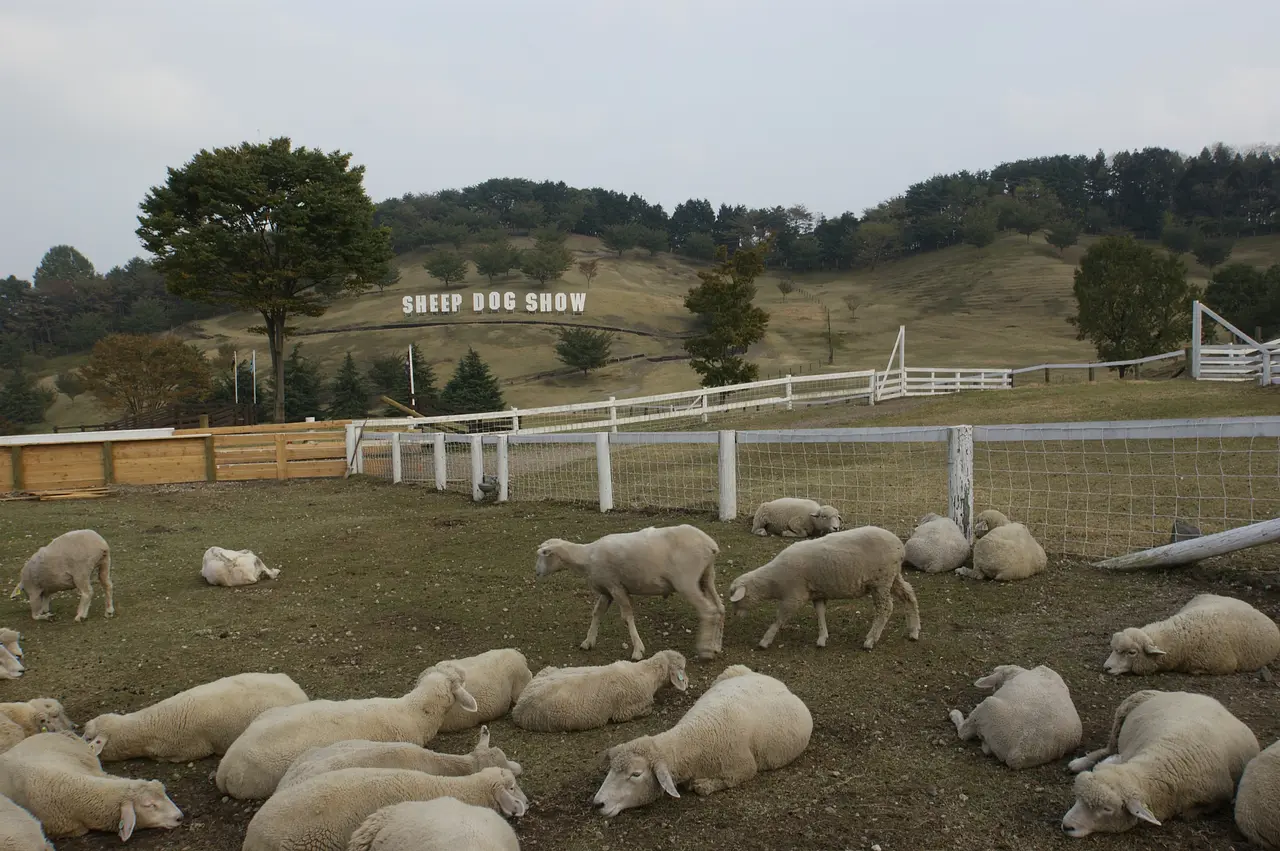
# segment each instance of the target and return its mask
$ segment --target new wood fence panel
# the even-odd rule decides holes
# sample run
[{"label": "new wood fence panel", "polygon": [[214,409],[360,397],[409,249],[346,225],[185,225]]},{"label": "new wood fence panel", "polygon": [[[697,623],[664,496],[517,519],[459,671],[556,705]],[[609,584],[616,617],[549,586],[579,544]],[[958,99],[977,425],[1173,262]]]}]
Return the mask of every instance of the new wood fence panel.
[{"label": "new wood fence panel", "polygon": [[196,482],[206,480],[205,442],[203,438],[194,437],[162,440],[113,443],[112,451],[114,480],[118,484],[139,485]]},{"label": "new wood fence panel", "polygon": [[11,458],[12,454],[12,448],[0,447],[0,493],[5,493],[13,490],[13,467]]},{"label": "new wood fence panel", "polygon": [[83,487],[97,487],[105,484],[105,478],[101,442],[72,444],[28,445],[23,447],[22,455],[24,490],[35,491]]}]

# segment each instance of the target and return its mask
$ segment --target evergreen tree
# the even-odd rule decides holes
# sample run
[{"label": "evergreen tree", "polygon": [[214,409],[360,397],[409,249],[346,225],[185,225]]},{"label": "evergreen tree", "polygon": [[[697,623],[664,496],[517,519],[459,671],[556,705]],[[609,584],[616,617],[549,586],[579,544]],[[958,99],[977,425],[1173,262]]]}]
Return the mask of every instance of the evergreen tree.
[{"label": "evergreen tree", "polygon": [[[413,393],[410,388],[408,351],[398,357],[391,355],[381,356],[375,359],[368,373],[369,383],[375,396],[386,396],[406,406],[416,401],[417,412],[430,415],[439,412],[439,391],[436,385],[436,378],[433,368],[422,358],[420,347],[414,346],[412,350],[413,366]],[[384,412],[387,416],[396,417],[405,415],[403,410],[387,405]]]},{"label": "evergreen tree", "polygon": [[[443,413],[440,409],[440,392],[437,386],[437,377],[432,366],[423,359],[420,347],[415,345],[412,350],[413,370],[413,397],[415,410],[428,415]],[[405,388],[406,405],[410,401],[408,374],[409,360],[407,351],[405,356],[401,359]]]},{"label": "evergreen tree", "polygon": [[570,328],[562,327],[557,329],[559,340],[556,346],[556,352],[559,360],[568,366],[582,370],[585,376],[591,369],[597,369],[605,366],[610,355],[613,335],[606,331],[597,331],[586,328]]},{"label": "evergreen tree", "polygon": [[324,417],[323,404],[323,382],[318,365],[313,361],[301,355],[301,344],[296,343],[285,363],[284,376],[285,398],[285,419],[289,422],[305,421],[306,417],[313,416],[320,420]]},{"label": "evergreen tree", "polygon": [[[224,404],[234,404],[237,397],[236,381],[238,383],[238,397],[240,405],[252,405],[254,401],[254,381],[250,358],[246,358],[237,363],[235,381],[228,368],[213,378],[212,388],[207,400]],[[269,417],[269,406],[274,398],[260,380],[257,389],[257,402],[254,408],[255,422],[267,422]]]},{"label": "evergreen tree", "polygon": [[698,272],[701,283],[690,290],[684,301],[686,308],[694,315],[697,332],[684,343],[684,348],[691,356],[690,367],[700,375],[702,386],[718,386],[753,381],[758,376],[758,366],[746,361],[743,356],[750,346],[763,339],[770,315],[752,303],[757,291],[754,280],[765,269],[765,257],[770,248],[768,241],[749,248],[739,249],[730,257],[722,246],[717,253],[718,262],[713,269]]},{"label": "evergreen tree", "polygon": [[27,426],[41,422],[45,411],[54,400],[53,394],[36,384],[35,378],[20,368],[13,371],[0,390],[0,421],[8,422],[8,428]]},{"label": "evergreen tree", "polygon": [[458,363],[453,375],[441,393],[441,403],[451,413],[480,413],[503,409],[505,405],[498,381],[488,366],[473,349],[469,348],[467,353]]},{"label": "evergreen tree", "polygon": [[331,392],[331,402],[328,413],[328,418],[333,420],[365,418],[368,414],[369,402],[369,391],[365,380],[361,375],[350,352],[348,352],[335,378]]}]

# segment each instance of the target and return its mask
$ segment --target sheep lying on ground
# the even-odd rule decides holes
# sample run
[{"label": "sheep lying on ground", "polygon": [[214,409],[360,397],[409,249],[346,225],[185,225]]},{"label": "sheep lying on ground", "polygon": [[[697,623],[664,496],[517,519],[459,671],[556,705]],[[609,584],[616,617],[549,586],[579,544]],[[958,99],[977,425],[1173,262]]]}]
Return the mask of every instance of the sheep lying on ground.
[{"label": "sheep lying on ground", "polygon": [[1251,760],[1245,768],[1238,785],[1234,809],[1234,815],[1237,826],[1251,843],[1269,851],[1280,849],[1280,813],[1277,809],[1277,804],[1280,800],[1280,741],[1276,741]]},{"label": "sheep lying on ground", "polygon": [[1014,770],[1030,768],[1056,760],[1078,747],[1082,736],[1082,724],[1065,683],[1055,671],[1042,665],[1030,670],[1016,665],[1000,665],[989,674],[975,681],[975,687],[997,690],[979,703],[966,719],[959,710],[951,710],[949,715],[961,740],[981,739],[983,753],[992,754]]},{"label": "sheep lying on ground", "polygon": [[957,523],[949,518],[930,513],[923,516],[905,544],[905,563],[926,573],[940,573],[952,571],[963,565],[972,548]]},{"label": "sheep lying on ground", "polygon": [[12,654],[6,647],[0,644],[0,679],[16,679],[21,677],[25,671],[25,667],[20,659]]},{"label": "sheep lying on ground", "polygon": [[1280,629],[1270,617],[1242,600],[1213,594],[1198,594],[1169,618],[1137,628],[1128,628],[1112,634],[1110,655],[1104,664],[1104,671],[1113,675],[1128,673],[1144,676],[1160,672],[1178,672],[1196,675],[1222,675],[1261,669],[1280,655]]},{"label": "sheep lying on ground", "polygon": [[88,741],[102,735],[106,740],[100,756],[103,761],[119,761],[145,757],[159,761],[186,762],[224,753],[256,717],[269,708],[305,703],[309,697],[292,679],[281,673],[244,673],[226,677],[191,688],[129,714],[110,713],[97,716],[85,724],[83,734]]},{"label": "sheep lying on ground", "polygon": [[655,693],[668,682],[679,691],[687,690],[686,658],[675,650],[663,650],[640,662],[617,661],[609,665],[565,668],[548,667],[541,669],[525,689],[512,711],[512,722],[523,729],[542,732],[563,732],[587,730],[646,716],[652,712]]},{"label": "sheep lying on ground", "polygon": [[13,657],[18,660],[23,660],[24,656],[24,652],[20,645],[21,635],[18,631],[8,628],[0,628],[0,646]]},{"label": "sheep lying on ground", "polygon": [[47,835],[52,838],[81,836],[91,831],[117,831],[121,841],[127,841],[136,829],[156,828],[171,829],[178,827],[183,817],[182,812],[167,795],[163,782],[112,776],[102,770],[95,747],[70,732],[50,732],[28,737],[0,756],[0,792],[40,820]]},{"label": "sheep lying on ground", "polygon": [[465,803],[494,809],[507,816],[521,816],[527,811],[528,801],[511,771],[492,767],[463,777],[441,777],[410,770],[373,768],[347,768],[321,774],[271,796],[250,821],[241,851],[346,851],[351,835],[369,817],[384,807],[409,801],[423,801],[444,797],[453,797]]},{"label": "sheep lying on ground", "polygon": [[709,535],[689,524],[667,527],[651,527],[633,532],[607,534],[588,544],[578,544],[555,538],[544,541],[537,550],[536,577],[542,578],[567,568],[585,577],[588,588],[598,594],[586,638],[580,646],[586,651],[594,647],[601,617],[615,600],[630,635],[633,661],[644,659],[644,646],[635,627],[631,596],[668,596],[674,591],[690,601],[699,613],[698,658],[709,659],[721,652],[725,608],[716,588],[714,562],[721,548]]},{"label": "sheep lying on ground", "polygon": [[1076,838],[1099,832],[1116,833],[1128,831],[1141,820],[1157,826],[1171,818],[1191,819],[1230,803],[1246,764],[1260,752],[1254,733],[1214,698],[1197,693],[1142,690],[1124,699],[1116,709],[1108,745],[1068,763],[1071,771],[1079,772],[1074,785],[1076,801],[1062,819],[1062,831]]},{"label": "sheep lying on ground", "polygon": [[324,747],[307,749],[294,761],[276,787],[276,792],[326,772],[348,768],[390,768],[412,770],[439,776],[462,776],[475,773],[490,767],[506,768],[516,776],[523,774],[521,764],[507,759],[502,749],[490,746],[489,726],[482,725],[478,742],[471,752],[466,754],[439,753],[408,742],[375,742],[367,740],[345,740]]},{"label": "sheep lying on ground", "polygon": [[75,621],[80,622],[87,618],[92,598],[91,572],[95,571],[105,594],[106,604],[105,617],[114,616],[113,588],[110,576],[110,551],[106,541],[97,532],[90,530],[76,530],[59,535],[29,558],[22,569],[18,585],[10,596],[14,599],[24,592],[28,595],[33,620],[47,620],[53,617],[50,607],[50,599],[53,594],[74,588],[79,592],[80,600]]},{"label": "sheep lying on ground", "polygon": [[612,818],[624,810],[644,806],[657,800],[664,793],[679,798],[678,785],[685,784],[700,797],[743,784],[760,772],[780,768],[794,761],[807,748],[814,724],[806,704],[777,679],[755,672],[742,664],[727,667],[674,726],[658,735],[640,737],[607,749],[608,773],[592,801],[606,818]]},{"label": "sheep lying on ground", "polygon": [[7,751],[23,739],[44,732],[70,731],[74,729],[73,723],[57,699],[39,698],[27,702],[9,703],[0,703],[0,752]]},{"label": "sheep lying on ground", "polygon": [[873,597],[875,615],[862,647],[873,649],[892,613],[894,596],[907,606],[908,638],[918,640],[920,630],[919,606],[913,587],[901,576],[905,547],[896,535],[880,527],[864,526],[790,544],[765,565],[742,574],[731,582],[729,599],[740,617],[751,604],[760,600],[779,600],[776,618],[759,642],[759,647],[767,648],[786,621],[807,603],[812,602],[818,621],[817,647],[825,647],[828,639],[825,609],[828,600],[857,598],[869,594]]},{"label": "sheep lying on ground", "polygon": [[278,577],[280,570],[268,568],[259,556],[248,550],[230,550],[215,546],[207,549],[203,556],[201,576],[209,585],[233,587],[255,584],[263,577],[274,580]]},{"label": "sheep lying on ground", "polygon": [[241,799],[269,797],[294,760],[308,749],[351,739],[398,742],[424,745],[436,735],[441,721],[454,704],[475,711],[476,701],[464,686],[464,674],[457,668],[442,662],[423,673],[412,691],[398,698],[383,697],[345,700],[319,700],[268,709],[251,722],[241,736],[228,748],[216,771],[216,785],[220,792]]},{"label": "sheep lying on ground", "polygon": [[518,837],[508,822],[493,809],[464,803],[451,796],[425,801],[412,801],[381,808],[366,819],[351,835],[347,851],[460,851],[520,851]]},{"label": "sheep lying on ground", "polygon": [[979,513],[974,529],[976,540],[972,547],[973,568],[960,567],[955,570],[955,574],[974,579],[990,579],[998,581],[1013,581],[1025,579],[1042,572],[1047,566],[1047,556],[1042,546],[1035,539],[1025,525],[1011,521],[1001,512],[989,509]]},{"label": "sheep lying on ground", "polygon": [[0,851],[55,851],[53,844],[46,839],[41,824],[33,815],[4,796],[0,796]]},{"label": "sheep lying on ground", "polygon": [[784,497],[760,504],[755,513],[752,524],[752,533],[762,537],[772,534],[787,538],[817,537],[840,530],[842,520],[838,510],[830,505],[822,505],[811,499]]},{"label": "sheep lying on ground", "polygon": [[532,676],[526,658],[518,649],[506,648],[491,650],[476,656],[446,661],[463,671],[467,690],[476,701],[477,710],[470,712],[457,705],[450,709],[439,726],[439,732],[444,733],[461,731],[498,719],[507,714]]}]

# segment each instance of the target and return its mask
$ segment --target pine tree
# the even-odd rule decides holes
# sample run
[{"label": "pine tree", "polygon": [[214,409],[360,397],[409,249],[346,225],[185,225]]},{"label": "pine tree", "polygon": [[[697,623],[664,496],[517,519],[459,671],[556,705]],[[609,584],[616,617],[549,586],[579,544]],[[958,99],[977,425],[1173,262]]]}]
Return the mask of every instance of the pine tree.
[{"label": "pine tree", "polygon": [[459,362],[451,379],[445,386],[441,395],[443,406],[451,413],[480,413],[503,409],[505,405],[498,381],[489,368],[474,350],[469,348],[467,353]]},{"label": "pine tree", "polygon": [[285,419],[289,422],[305,421],[308,416],[323,418],[323,382],[318,365],[313,361],[302,356],[300,350],[302,344],[295,344],[285,364],[284,375],[285,397]]},{"label": "pine tree", "polygon": [[562,327],[557,330],[559,340],[555,349],[559,360],[569,366],[581,370],[585,376],[590,370],[600,368],[606,365],[611,352],[612,334],[606,331],[596,331],[591,329],[578,327],[572,328]]},{"label": "pine tree", "polygon": [[32,425],[42,421],[45,411],[54,400],[53,394],[37,384],[34,378],[20,368],[13,371],[0,390],[0,419],[8,422],[10,427]]},{"label": "pine tree", "polygon": [[[374,396],[386,396],[406,406],[415,400],[417,412],[430,415],[438,412],[439,396],[434,370],[422,357],[420,347],[414,346],[412,350],[413,366],[413,392],[411,393],[409,377],[409,356],[407,351],[399,356],[388,355],[375,358],[367,375]],[[384,412],[387,416],[396,417],[404,415],[404,410],[387,405]]]},{"label": "pine tree", "polygon": [[[436,384],[437,378],[433,368],[422,358],[421,350],[417,345],[412,348],[413,368],[413,381],[415,408],[419,413],[431,414],[440,413],[440,391]],[[407,404],[410,397],[408,390],[408,352],[402,359]]]},{"label": "pine tree", "polygon": [[350,352],[348,352],[335,378],[331,392],[332,401],[328,413],[328,418],[336,420],[347,419],[360,419],[367,416],[369,405],[369,391],[365,380],[361,375]]}]

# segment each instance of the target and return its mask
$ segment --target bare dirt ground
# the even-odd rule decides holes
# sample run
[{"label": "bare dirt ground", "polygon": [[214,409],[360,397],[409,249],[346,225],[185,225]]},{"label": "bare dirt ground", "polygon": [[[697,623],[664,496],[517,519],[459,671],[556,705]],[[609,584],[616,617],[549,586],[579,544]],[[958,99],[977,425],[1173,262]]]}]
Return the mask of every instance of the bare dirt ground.
[{"label": "bare dirt ground", "polygon": [[[691,688],[683,695],[664,689],[652,717],[570,736],[524,733],[504,719],[491,725],[494,742],[523,764],[531,811],[515,826],[525,849],[880,849],[884,851],[1035,851],[1073,847],[1058,826],[1072,799],[1067,760],[1016,774],[956,738],[947,710],[969,711],[984,695],[971,682],[997,664],[1051,665],[1066,679],[1085,725],[1083,751],[1104,742],[1116,704],[1139,687],[1211,693],[1253,729],[1264,747],[1280,736],[1280,691],[1257,676],[1110,678],[1100,671],[1112,630],[1161,618],[1201,591],[1232,593],[1280,616],[1274,555],[1263,553],[1222,566],[1114,576],[1082,564],[1053,562],[1047,574],[1007,587],[911,572],[923,612],[922,640],[908,643],[900,607],[873,652],[860,649],[871,613],[866,600],[830,604],[831,642],[818,649],[811,609],[785,629],[768,652],[754,647],[773,615],[771,606],[727,622],[724,655],[710,664],[690,660]],[[599,513],[545,502],[474,506],[457,495],[359,480],[151,488],[92,501],[5,504],[0,510],[0,587],[9,590],[29,553],[62,531],[96,528],[112,543],[118,616],[105,620],[99,592],[87,623],[73,624],[74,596],[55,597],[56,622],[33,623],[24,604],[2,597],[0,624],[22,629],[30,672],[20,680],[0,682],[0,700],[58,697],[79,724],[105,711],[131,711],[202,682],[245,670],[285,671],[313,697],[340,698],[403,694],[430,663],[505,646],[521,648],[532,666],[606,663],[630,655],[616,610],[609,611],[594,651],[580,651],[592,600],[570,574],[534,582],[534,547],[551,535],[583,541],[652,524],[691,522],[712,534],[722,546],[717,578],[723,596],[732,577],[771,558],[784,542],[752,537],[747,519],[724,525],[708,515]],[[736,662],[781,678],[812,710],[816,724],[808,751],[791,765],[709,798],[665,799],[607,822],[588,803],[602,778],[596,756],[607,746],[671,726],[725,666]],[[221,799],[211,779],[216,758],[193,764],[107,763],[110,773],[161,779],[188,818],[177,831],[140,831],[129,842],[131,849],[237,850],[256,804]],[[1227,814],[1078,841],[1096,849],[1242,849],[1247,847]],[[199,575],[201,554],[210,545],[253,549],[282,573],[278,581],[238,590],[206,587]],[[670,646],[693,657],[694,610],[675,597],[637,600],[637,626],[650,652]],[[57,841],[59,851],[117,848],[114,834]],[[476,731],[440,736],[431,747],[459,753],[472,747]]]}]

